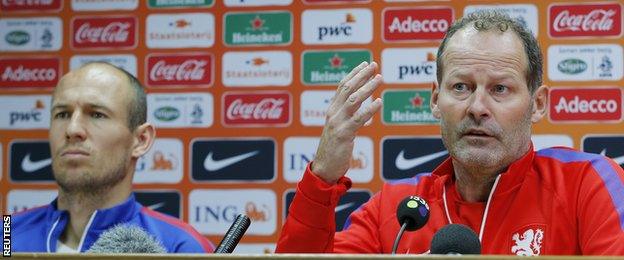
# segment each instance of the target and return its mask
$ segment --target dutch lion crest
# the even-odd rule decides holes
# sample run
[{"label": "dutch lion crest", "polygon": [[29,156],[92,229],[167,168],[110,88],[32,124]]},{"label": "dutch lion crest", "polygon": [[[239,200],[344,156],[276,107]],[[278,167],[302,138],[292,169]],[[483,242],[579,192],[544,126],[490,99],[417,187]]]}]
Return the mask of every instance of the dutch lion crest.
[{"label": "dutch lion crest", "polygon": [[529,228],[521,235],[518,233],[512,234],[512,240],[516,243],[511,248],[512,253],[521,256],[536,256],[540,255],[542,246],[542,242],[544,235],[543,230],[539,228],[535,229]]}]

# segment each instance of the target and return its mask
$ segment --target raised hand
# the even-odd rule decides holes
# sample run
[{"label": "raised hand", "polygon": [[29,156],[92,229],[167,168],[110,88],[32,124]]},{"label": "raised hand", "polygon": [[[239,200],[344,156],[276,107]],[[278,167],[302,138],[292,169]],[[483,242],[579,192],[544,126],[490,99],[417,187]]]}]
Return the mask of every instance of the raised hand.
[{"label": "raised hand", "polygon": [[357,132],[375,113],[379,111],[382,105],[382,100],[379,98],[375,99],[372,103],[359,112],[358,111],[363,101],[372,95],[372,94],[382,81],[382,76],[375,73],[379,66],[374,62],[371,63],[363,62],[351,71],[339,84],[335,95],[327,111],[325,124],[314,160],[311,166],[311,170],[318,176],[326,182],[331,184],[335,183],[342,176],[344,176],[349,168],[349,164],[352,154],[355,139]]}]

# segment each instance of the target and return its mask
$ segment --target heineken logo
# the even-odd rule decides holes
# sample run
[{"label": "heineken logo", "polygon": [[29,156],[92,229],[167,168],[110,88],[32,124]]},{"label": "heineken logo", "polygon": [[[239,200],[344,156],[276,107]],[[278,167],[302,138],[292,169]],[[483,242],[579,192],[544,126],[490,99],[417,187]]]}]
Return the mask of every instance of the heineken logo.
[{"label": "heineken logo", "polygon": [[557,68],[562,72],[568,74],[578,74],[586,70],[587,68],[587,64],[583,60],[572,58],[561,61],[557,66]]},{"label": "heineken logo", "polygon": [[25,31],[13,31],[9,33],[5,36],[5,38],[6,42],[12,45],[23,45],[30,41],[30,35]]},{"label": "heineken logo", "polygon": [[225,31],[224,36],[225,44],[237,46],[244,45],[282,45],[289,44],[292,40],[292,14],[289,12],[255,12],[253,13],[229,13],[225,15]]},{"label": "heineken logo", "polygon": [[172,121],[176,119],[180,116],[180,112],[177,108],[169,106],[165,106],[158,109],[154,112],[154,115],[158,120],[163,121]]},{"label": "heineken logo", "polygon": [[435,124],[439,121],[432,115],[430,107],[431,92],[428,90],[387,90],[382,94],[383,98],[383,110],[382,119],[385,124]]},{"label": "heineken logo", "polygon": [[302,62],[303,77],[302,79],[304,84],[311,84],[332,85],[337,83],[349,73],[354,68],[362,62],[371,60],[371,52],[367,50],[361,50],[333,51],[310,51],[304,52]]}]

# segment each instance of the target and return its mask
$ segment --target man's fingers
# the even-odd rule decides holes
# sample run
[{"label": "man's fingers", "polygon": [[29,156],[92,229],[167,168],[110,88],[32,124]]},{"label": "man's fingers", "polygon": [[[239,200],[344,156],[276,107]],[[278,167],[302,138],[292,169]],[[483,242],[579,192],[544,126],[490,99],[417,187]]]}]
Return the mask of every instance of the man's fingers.
[{"label": "man's fingers", "polygon": [[368,62],[365,61],[361,63],[353,69],[352,69],[348,75],[347,75],[339,82],[337,90],[341,90],[340,89],[344,84],[346,82],[352,78],[360,71],[364,68],[369,65]]},{"label": "man's fingers", "polygon": [[380,110],[382,106],[382,102],[381,98],[376,98],[370,105],[365,107],[364,110],[359,112],[354,115],[352,119],[352,123],[354,128],[358,129],[363,126],[366,122],[370,120],[373,116],[376,113]]},{"label": "man's fingers", "polygon": [[377,74],[362,87],[350,95],[346,101],[344,106],[345,112],[349,115],[353,115],[360,107],[363,101],[367,99],[377,88],[381,84],[382,80],[382,75]]},{"label": "man's fingers", "polygon": [[376,62],[372,62],[367,66],[354,75],[352,78],[341,85],[339,91],[338,89],[337,95],[336,102],[343,103],[347,98],[350,94],[354,92],[365,84],[371,76],[373,76],[377,68]]}]

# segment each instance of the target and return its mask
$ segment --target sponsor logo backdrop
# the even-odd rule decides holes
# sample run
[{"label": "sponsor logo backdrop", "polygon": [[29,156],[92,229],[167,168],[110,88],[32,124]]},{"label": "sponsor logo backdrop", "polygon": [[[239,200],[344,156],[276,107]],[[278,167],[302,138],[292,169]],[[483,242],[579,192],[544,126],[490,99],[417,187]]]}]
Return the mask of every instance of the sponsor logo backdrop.
[{"label": "sponsor logo backdrop", "polygon": [[436,77],[436,52],[441,39],[455,19],[480,9],[496,9],[507,13],[531,29],[541,45],[544,58],[544,83],[551,86],[549,115],[533,128],[535,149],[564,145],[612,157],[624,168],[623,75],[622,1],[537,1],[485,0],[473,5],[465,1],[379,0],[210,0],[188,1],[156,0],[49,0],[45,1],[0,1],[0,188],[0,211],[8,213],[47,203],[56,196],[47,138],[51,92],[63,73],[92,61],[106,61],[124,68],[141,80],[148,93],[148,120],[157,126],[158,138],[152,150],[138,162],[134,179],[138,200],[146,206],[189,222],[216,244],[237,213],[247,213],[255,222],[236,251],[251,253],[272,252],[294,190],[308,162],[313,160],[325,117],[325,111],[341,78],[362,61],[378,61],[386,82],[373,96],[384,98],[384,108],[358,133],[348,176],[354,180],[354,189],[344,197],[336,212],[338,229],[342,227],[349,213],[380,189],[382,181],[408,177],[431,170],[448,155],[439,136],[439,122],[432,115],[429,107],[431,86]]}]

